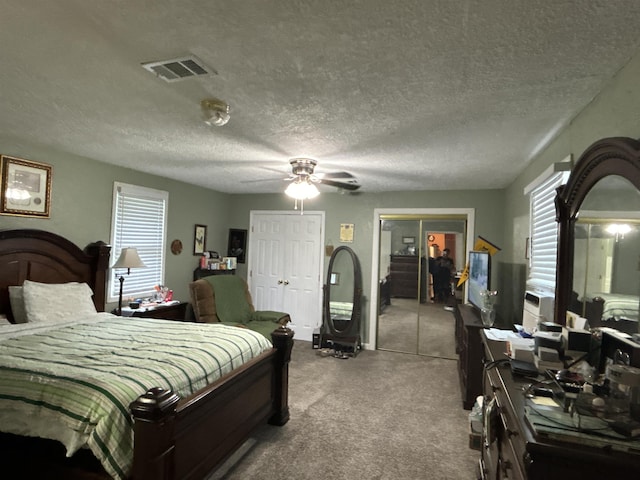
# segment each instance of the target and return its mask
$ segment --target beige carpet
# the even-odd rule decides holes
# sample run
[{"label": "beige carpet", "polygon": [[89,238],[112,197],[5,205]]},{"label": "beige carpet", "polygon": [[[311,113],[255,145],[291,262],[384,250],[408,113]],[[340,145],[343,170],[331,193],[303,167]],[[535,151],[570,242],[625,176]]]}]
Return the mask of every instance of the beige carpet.
[{"label": "beige carpet", "polygon": [[455,361],[444,359],[382,351],[363,351],[355,358],[342,360],[331,357],[320,357],[309,342],[296,341],[290,371],[290,421],[283,427],[264,426],[258,430],[246,452],[234,465],[212,477],[230,480],[267,479],[372,479],[385,480],[418,479],[474,479],[479,452],[468,449],[468,412],[462,409]]}]

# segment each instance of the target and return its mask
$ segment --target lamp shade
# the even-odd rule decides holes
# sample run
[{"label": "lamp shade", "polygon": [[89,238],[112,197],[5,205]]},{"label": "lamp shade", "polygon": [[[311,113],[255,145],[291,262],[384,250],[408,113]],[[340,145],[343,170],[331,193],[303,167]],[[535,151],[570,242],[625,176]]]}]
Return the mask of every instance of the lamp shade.
[{"label": "lamp shade", "polygon": [[131,247],[127,247],[122,249],[120,255],[118,259],[112,267],[113,268],[132,268],[145,267],[145,265],[139,256],[136,248]]}]

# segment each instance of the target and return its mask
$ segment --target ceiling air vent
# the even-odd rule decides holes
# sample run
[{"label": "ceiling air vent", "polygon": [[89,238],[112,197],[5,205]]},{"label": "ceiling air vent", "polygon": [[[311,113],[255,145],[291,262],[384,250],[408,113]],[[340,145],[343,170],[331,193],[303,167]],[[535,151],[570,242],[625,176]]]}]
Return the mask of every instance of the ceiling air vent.
[{"label": "ceiling air vent", "polygon": [[142,67],[168,82],[173,82],[193,77],[213,74],[218,75],[215,69],[205,66],[203,62],[192,54],[191,56],[161,61],[143,63]]}]

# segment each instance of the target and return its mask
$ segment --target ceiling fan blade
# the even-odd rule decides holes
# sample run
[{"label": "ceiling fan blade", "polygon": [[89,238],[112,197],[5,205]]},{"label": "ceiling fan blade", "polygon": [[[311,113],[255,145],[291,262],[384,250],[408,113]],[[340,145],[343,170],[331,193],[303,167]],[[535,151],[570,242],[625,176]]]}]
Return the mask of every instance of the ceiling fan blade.
[{"label": "ceiling fan blade", "polygon": [[359,189],[360,185],[356,183],[348,182],[342,182],[326,179],[324,178],[319,180],[320,183],[326,185],[335,187],[346,190],[354,191]]},{"label": "ceiling fan blade", "polygon": [[345,171],[337,171],[339,172],[335,172],[317,173],[318,177],[322,178],[333,179],[355,179],[355,176]]},{"label": "ceiling fan blade", "polygon": [[241,180],[240,183],[257,183],[274,182],[278,182],[289,181],[293,180],[294,177],[290,176],[289,177],[273,178],[266,178],[251,180]]}]

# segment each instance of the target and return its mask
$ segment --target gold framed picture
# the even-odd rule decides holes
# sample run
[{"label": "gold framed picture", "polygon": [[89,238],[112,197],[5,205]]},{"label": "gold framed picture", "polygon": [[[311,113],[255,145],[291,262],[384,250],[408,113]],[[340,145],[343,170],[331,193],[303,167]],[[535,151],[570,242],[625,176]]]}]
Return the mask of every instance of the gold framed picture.
[{"label": "gold framed picture", "polygon": [[0,158],[1,177],[0,194],[1,195],[0,214],[32,217],[49,218],[50,214],[52,165],[3,155]]}]

